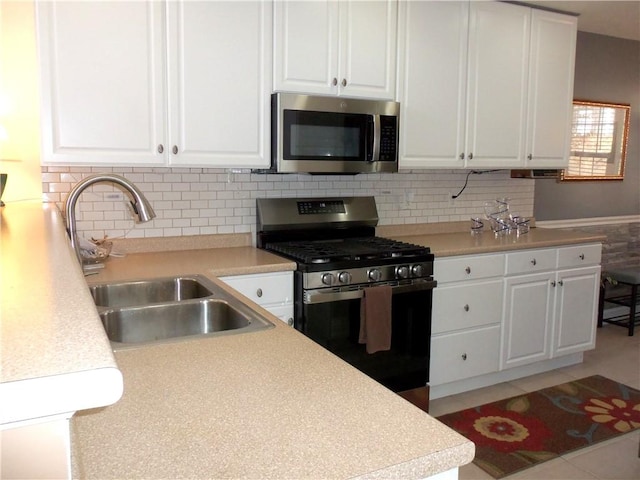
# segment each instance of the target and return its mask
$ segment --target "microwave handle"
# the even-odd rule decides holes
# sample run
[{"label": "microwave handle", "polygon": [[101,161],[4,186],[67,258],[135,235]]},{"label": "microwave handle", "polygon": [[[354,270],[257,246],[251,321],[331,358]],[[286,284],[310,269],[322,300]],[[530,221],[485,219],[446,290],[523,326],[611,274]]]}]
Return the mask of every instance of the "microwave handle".
[{"label": "microwave handle", "polygon": [[373,114],[371,119],[372,121],[369,125],[370,131],[368,136],[369,136],[371,148],[370,150],[371,154],[367,154],[367,160],[371,162],[379,160],[380,154],[380,139],[381,135],[380,118],[380,114]]}]

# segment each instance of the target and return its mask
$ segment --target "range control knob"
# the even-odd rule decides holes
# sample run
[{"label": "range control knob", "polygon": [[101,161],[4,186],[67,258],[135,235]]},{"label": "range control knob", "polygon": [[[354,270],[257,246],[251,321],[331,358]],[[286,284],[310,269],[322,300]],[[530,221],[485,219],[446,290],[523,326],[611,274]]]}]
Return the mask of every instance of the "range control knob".
[{"label": "range control knob", "polygon": [[334,280],[334,275],[331,273],[325,273],[321,275],[321,280],[324,285],[332,285]]},{"label": "range control knob", "polygon": [[401,279],[405,279],[409,278],[409,267],[407,266],[400,266],[396,267],[396,278]]},{"label": "range control knob", "polygon": [[375,282],[380,281],[382,277],[382,273],[379,269],[375,268],[368,271],[368,279]]},{"label": "range control knob", "polygon": [[422,277],[424,274],[424,270],[423,265],[419,264],[418,264],[411,266],[411,272],[413,277]]},{"label": "range control knob", "polygon": [[343,284],[347,284],[351,282],[352,278],[352,275],[348,272],[344,271],[340,273],[339,272],[338,278],[339,282]]}]

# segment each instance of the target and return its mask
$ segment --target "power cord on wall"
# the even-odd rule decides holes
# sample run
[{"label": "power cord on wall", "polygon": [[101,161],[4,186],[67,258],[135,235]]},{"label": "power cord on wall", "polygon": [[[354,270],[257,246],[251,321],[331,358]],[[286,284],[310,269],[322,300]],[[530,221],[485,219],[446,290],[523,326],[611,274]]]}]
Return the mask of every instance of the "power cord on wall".
[{"label": "power cord on wall", "polygon": [[469,171],[466,177],[465,182],[462,188],[456,195],[452,195],[451,198],[454,199],[458,198],[463,192],[466,188],[468,183],[469,177],[472,174],[476,174],[478,175],[486,173],[490,173],[500,171],[499,169],[495,169],[491,170],[473,170]]}]

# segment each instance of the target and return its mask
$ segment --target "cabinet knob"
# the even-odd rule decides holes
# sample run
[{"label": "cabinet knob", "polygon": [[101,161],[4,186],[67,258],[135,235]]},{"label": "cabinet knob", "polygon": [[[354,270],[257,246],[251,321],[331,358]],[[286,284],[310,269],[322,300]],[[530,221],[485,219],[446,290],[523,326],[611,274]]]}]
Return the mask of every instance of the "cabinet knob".
[{"label": "cabinet knob", "polygon": [[461,159],[459,160],[464,160],[465,155],[464,152],[462,152],[459,157]]},{"label": "cabinet knob", "polygon": [[294,319],[291,317],[290,317],[287,319],[287,323],[289,326],[293,326],[294,324]]},{"label": "cabinet knob", "polygon": [[531,260],[531,263],[534,267],[537,263],[537,262],[535,258]]},{"label": "cabinet knob", "polygon": [[551,281],[551,286],[554,287],[556,286],[556,282],[555,281]]},{"label": "cabinet knob", "polygon": [[164,148],[162,144],[159,144],[157,148],[158,153],[162,154],[164,150]]},{"label": "cabinet knob", "polygon": [[261,288],[258,288],[256,292],[257,297],[261,298],[263,296],[263,292]]},{"label": "cabinet knob", "polygon": [[580,254],[579,257],[582,261],[583,260],[585,259],[585,255],[584,254]]},{"label": "cabinet knob", "polygon": [[334,77],[332,80],[331,85],[333,86],[337,86],[338,82],[337,78]]},{"label": "cabinet knob", "polygon": [[461,356],[462,360],[465,361],[467,360],[467,354],[465,353],[464,352]]},{"label": "cabinet knob", "polygon": [[346,79],[343,78],[341,82],[341,86],[344,87],[348,86],[347,85],[347,83]]},{"label": "cabinet knob", "polygon": [[533,155],[531,154],[530,153],[527,157],[528,160],[532,160],[533,159]]},{"label": "cabinet knob", "polygon": [[467,303],[463,308],[465,312],[468,312],[470,309],[469,305]]},{"label": "cabinet knob", "polygon": [[177,154],[178,153],[178,149],[177,145],[174,145],[172,148],[172,152],[173,154]]},{"label": "cabinet knob", "polygon": [[558,283],[559,286],[563,286],[563,280],[559,280]]},{"label": "cabinet knob", "polygon": [[468,157],[469,160],[472,160],[473,158],[473,153],[470,153]]},{"label": "cabinet knob", "polygon": [[471,273],[471,269],[468,265],[465,269],[465,271],[468,275],[469,274]]}]

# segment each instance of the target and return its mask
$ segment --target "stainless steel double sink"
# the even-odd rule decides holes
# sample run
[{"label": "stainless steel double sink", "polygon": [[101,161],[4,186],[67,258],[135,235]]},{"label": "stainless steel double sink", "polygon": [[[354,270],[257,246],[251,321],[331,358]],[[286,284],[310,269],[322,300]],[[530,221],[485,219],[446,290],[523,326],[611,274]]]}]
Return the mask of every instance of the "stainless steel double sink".
[{"label": "stainless steel double sink", "polygon": [[271,322],[216,285],[205,277],[200,275],[183,276],[92,285],[88,288],[96,305],[107,335],[115,350],[150,344],[163,343],[212,336],[236,334],[261,330],[273,327]]}]

